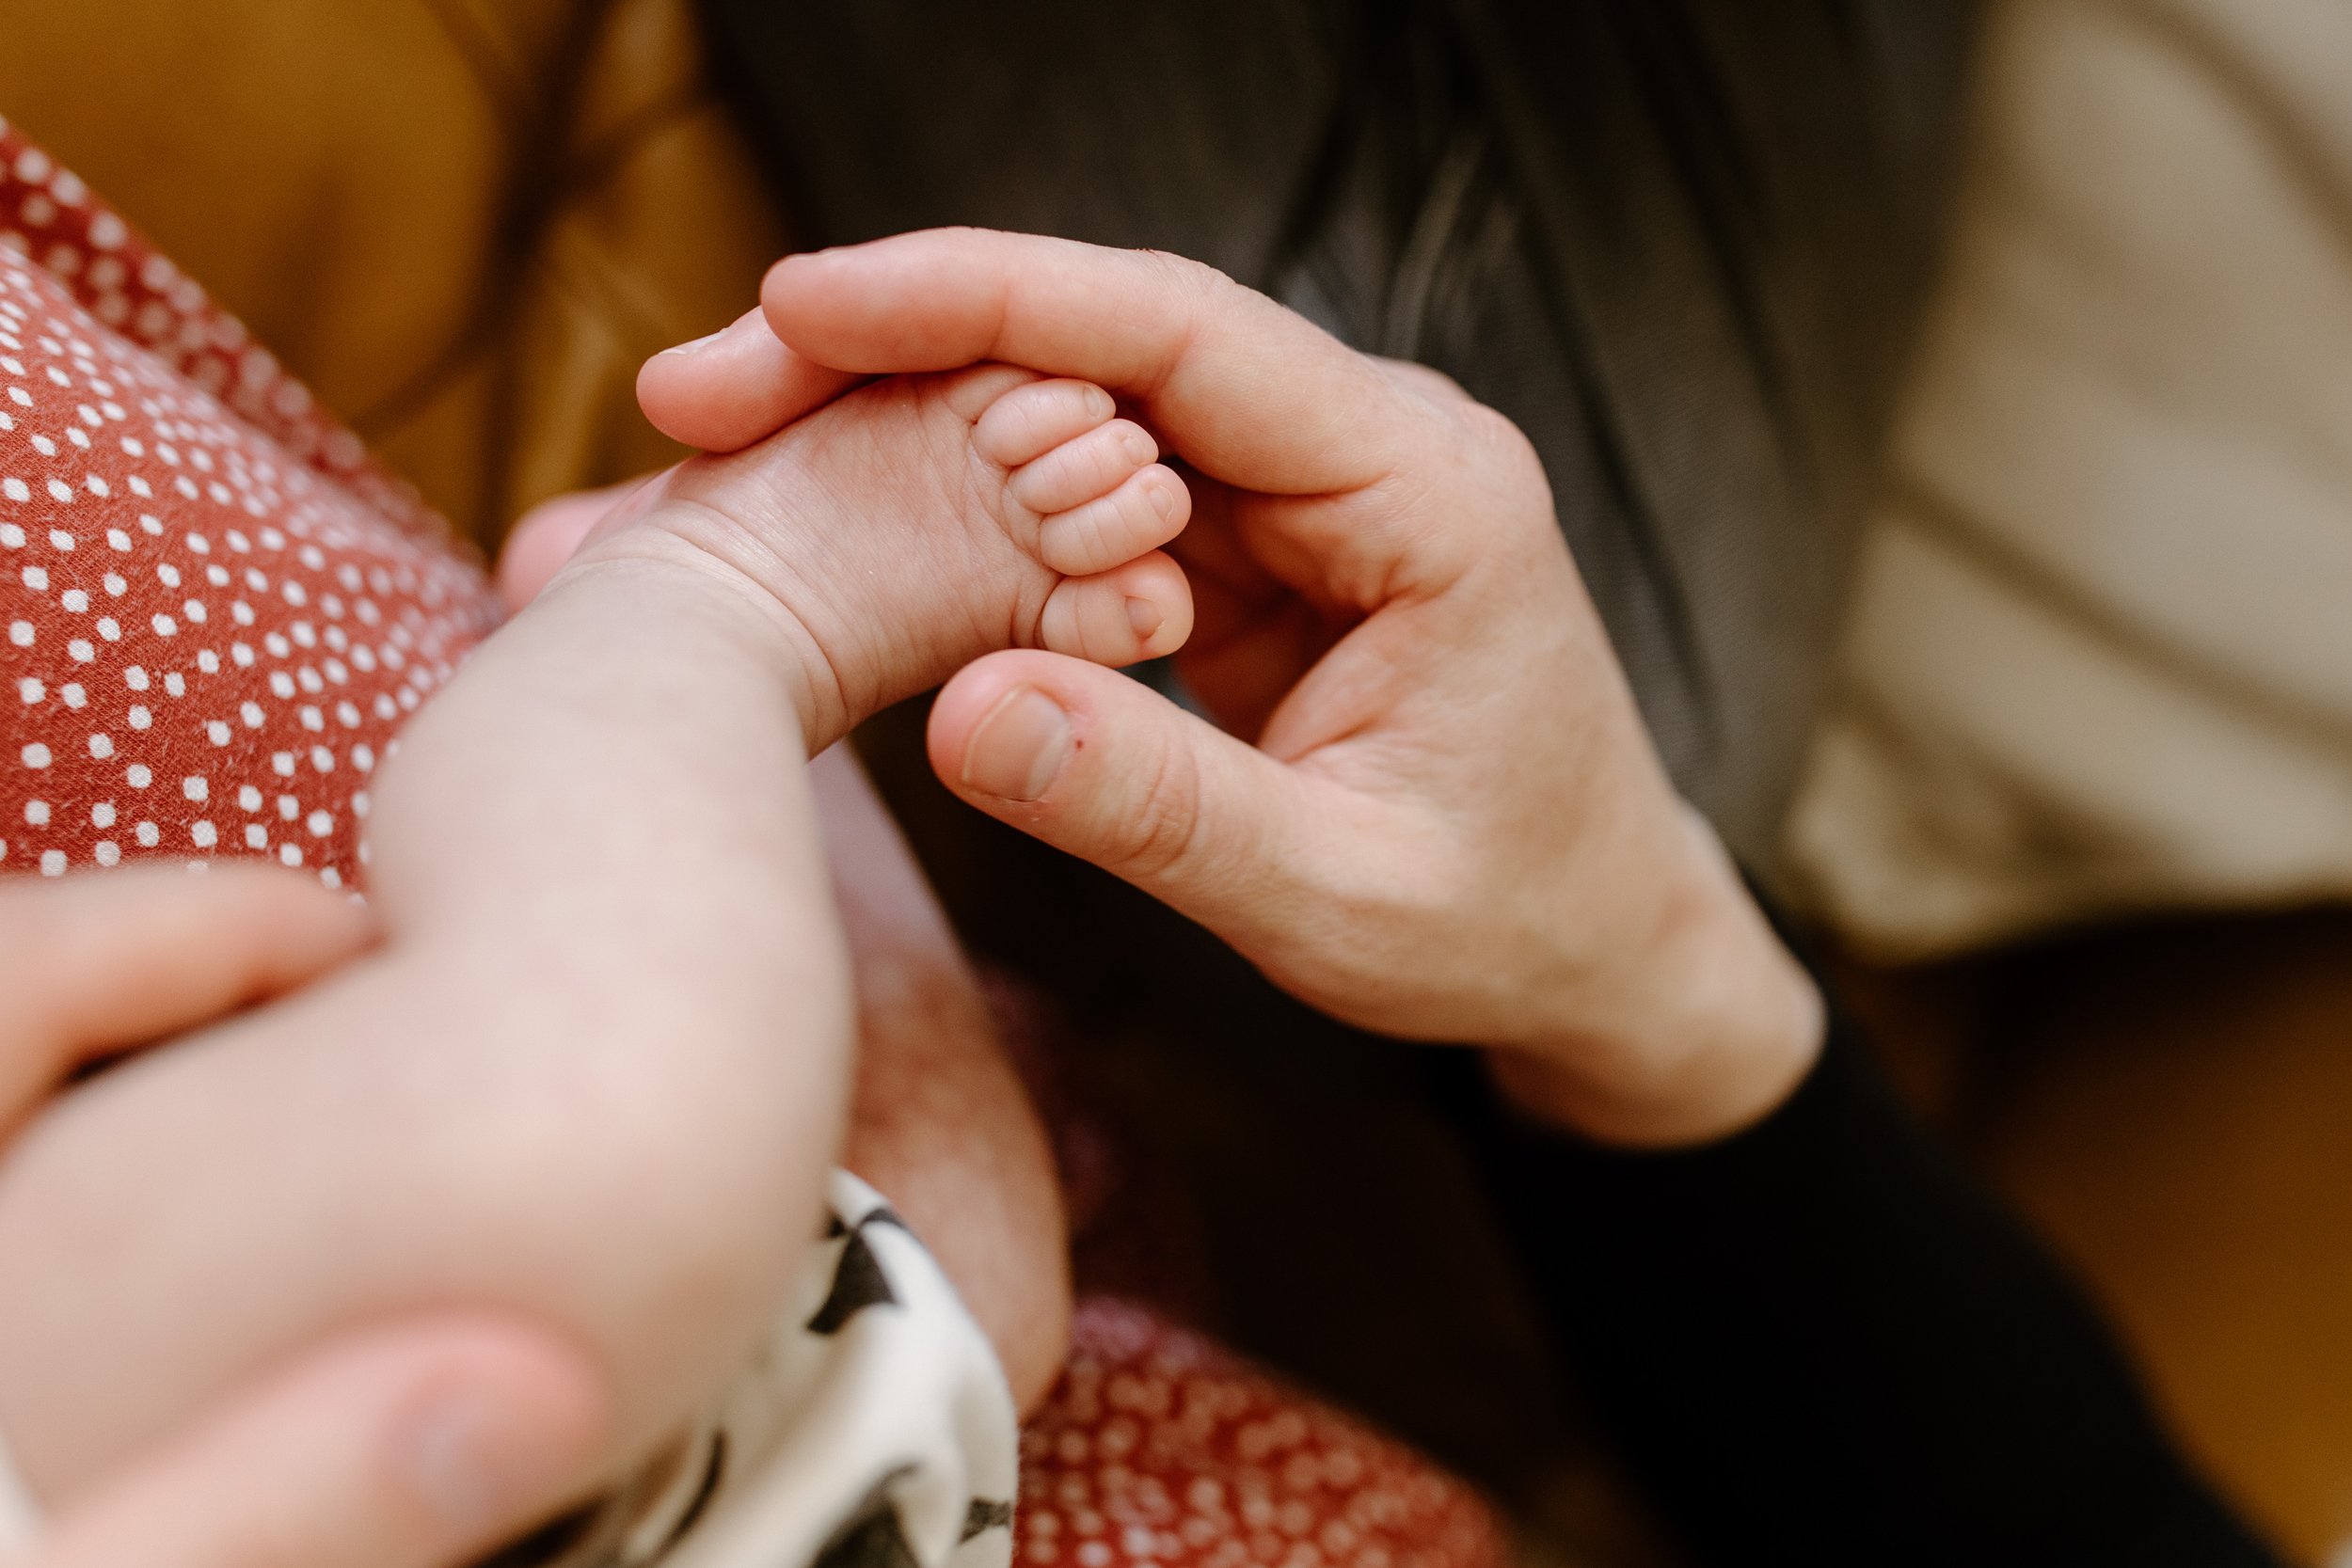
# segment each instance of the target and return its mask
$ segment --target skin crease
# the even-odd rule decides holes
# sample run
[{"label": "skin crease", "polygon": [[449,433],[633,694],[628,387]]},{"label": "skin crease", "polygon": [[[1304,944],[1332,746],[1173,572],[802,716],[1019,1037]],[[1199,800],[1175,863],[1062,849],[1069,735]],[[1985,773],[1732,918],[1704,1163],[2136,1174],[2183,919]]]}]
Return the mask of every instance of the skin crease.
[{"label": "skin crease", "polygon": [[[896,827],[847,747],[835,746],[810,767],[857,990],[860,1044],[844,1163],[885,1195],[931,1249],[996,1349],[1018,1407],[1032,1410],[1050,1389],[1065,1359],[1071,1303],[1066,1227],[1051,1149],[1025,1092],[1004,1052],[975,976]],[[518,523],[499,561],[499,589],[512,609],[529,602],[611,509],[639,486],[634,483],[551,499]]]},{"label": "skin crease", "polygon": [[56,1104],[0,1161],[0,1422],[41,1497],[71,1496],[298,1345],[337,1325],[452,1303],[493,1302],[571,1334],[612,1377],[612,1471],[662,1444],[739,1370],[784,1295],[843,1133],[855,1028],[853,973],[836,917],[806,762],[876,706],[930,685],[978,652],[1020,642],[1121,661],[1167,650],[1190,628],[1183,575],[1156,546],[1184,524],[1184,486],[1099,389],[996,366],[862,389],[739,457],[693,462],[631,501],[410,723],[372,784],[370,889],[380,945],[309,988],[110,1072]]},{"label": "skin crease", "polygon": [[[368,1325],[265,1370],[190,1425],[64,1501],[20,1568],[140,1568],[166,1560],[185,1568],[240,1568],[259,1560],[299,1561],[320,1568],[437,1568],[473,1559],[546,1517],[586,1481],[609,1439],[610,1402],[596,1364],[558,1334],[501,1314],[439,1312]],[[174,867],[0,885],[0,953],[6,953],[6,1007],[0,1010],[0,1126],[22,1128],[79,1068],[285,992],[353,958],[375,937],[358,908],[300,876],[269,867],[224,865],[199,879]]]},{"label": "skin crease", "polygon": [[1130,683],[1045,653],[1011,651],[977,660],[948,684],[933,709],[930,755],[943,781],[974,806],[1120,875],[1208,926],[1303,1001],[1377,1032],[1485,1045],[1501,1081],[1530,1112],[1605,1142],[1664,1148],[1717,1139],[1770,1113],[1804,1077],[1820,1049],[1822,1002],[1766,924],[1714,839],[1674,795],[1559,534],[1542,468],[1522,435],[1438,375],[1358,356],[1291,312],[1195,262],[1025,236],[946,230],[786,260],[769,276],[763,310],[790,360],[733,349],[690,396],[695,356],[680,356],[640,383],[649,415],[673,436],[695,441],[718,403],[712,386],[750,365],[771,380],[737,390],[747,404],[787,412],[850,378],[999,359],[1094,381],[1120,396],[1195,475],[1196,523],[1175,548],[1194,579],[1199,629],[1178,664],[1214,725]]}]

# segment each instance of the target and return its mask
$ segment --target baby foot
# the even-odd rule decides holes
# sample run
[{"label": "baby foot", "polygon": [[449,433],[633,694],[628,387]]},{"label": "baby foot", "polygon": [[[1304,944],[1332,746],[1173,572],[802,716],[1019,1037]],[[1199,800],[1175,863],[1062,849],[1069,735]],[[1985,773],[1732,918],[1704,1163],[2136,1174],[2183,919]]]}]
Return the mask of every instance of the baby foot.
[{"label": "baby foot", "polygon": [[1097,386],[993,364],[949,373],[892,378],[853,391],[757,445],[733,454],[697,457],[630,498],[598,529],[586,552],[642,549],[649,538],[683,543],[749,580],[786,615],[808,656],[812,752],[883,706],[934,686],[983,654],[1012,647],[1047,649],[1114,668],[1174,652],[1192,629],[1192,599],[1182,570],[1160,549],[1184,528],[1191,507],[1186,485],[1158,460],[1158,444]]}]

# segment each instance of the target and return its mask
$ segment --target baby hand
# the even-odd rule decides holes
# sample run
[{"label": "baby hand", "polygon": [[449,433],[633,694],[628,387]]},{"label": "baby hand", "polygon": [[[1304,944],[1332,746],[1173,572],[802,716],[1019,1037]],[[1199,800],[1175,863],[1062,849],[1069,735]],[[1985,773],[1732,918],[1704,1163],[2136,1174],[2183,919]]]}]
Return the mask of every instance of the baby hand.
[{"label": "baby hand", "polygon": [[1300,998],[1361,1026],[1406,1037],[1494,1046],[1505,1080],[1535,1108],[1598,1137],[1666,1144],[1719,1135],[1766,1112],[1802,1077],[1819,1045],[1820,999],[1769,930],[1713,838],[1674,795],[1557,529],[1546,477],[1520,433],[1431,372],[1360,356],[1276,304],[1191,262],[1040,239],[958,230],[913,235],[781,262],[765,290],[766,317],[787,355],[787,394],[825,386],[810,366],[877,374],[995,360],[1090,380],[1120,395],[1195,472],[1196,522],[1176,549],[1195,586],[1198,626],[1179,669],[1222,730],[1108,673],[1041,652],[998,653],[951,681],[933,710],[931,757],[946,784],[978,808],[1126,878],[1210,927]]}]

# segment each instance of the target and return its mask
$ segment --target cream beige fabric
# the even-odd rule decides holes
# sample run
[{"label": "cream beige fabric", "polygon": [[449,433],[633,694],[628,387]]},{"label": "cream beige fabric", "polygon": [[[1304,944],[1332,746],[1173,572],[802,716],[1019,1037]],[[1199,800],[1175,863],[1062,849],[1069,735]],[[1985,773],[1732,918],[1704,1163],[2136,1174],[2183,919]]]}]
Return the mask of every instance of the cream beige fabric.
[{"label": "cream beige fabric", "polygon": [[1791,825],[1791,856],[1824,913],[1857,942],[1898,955],[1941,954],[2118,911],[2275,904],[2352,892],[2352,8],[2339,0],[2010,0],[1990,27],[1973,159],[1947,283],[1917,368],[1887,496],[1871,527],[1843,678]]},{"label": "cream beige fabric", "polygon": [[0,109],[154,238],[464,531],[489,545],[525,506],[558,491],[632,477],[677,455],[635,411],[633,373],[651,352],[717,327],[754,304],[760,270],[784,248],[779,223],[707,79],[689,0],[0,0]]}]

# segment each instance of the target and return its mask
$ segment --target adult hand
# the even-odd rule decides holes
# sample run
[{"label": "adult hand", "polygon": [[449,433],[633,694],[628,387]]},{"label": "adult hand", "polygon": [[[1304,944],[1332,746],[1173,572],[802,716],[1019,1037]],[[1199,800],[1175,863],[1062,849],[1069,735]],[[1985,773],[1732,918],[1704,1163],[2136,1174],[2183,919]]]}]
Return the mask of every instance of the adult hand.
[{"label": "adult hand", "polygon": [[[1179,669],[1223,730],[1109,673],[1035,652],[993,655],[950,682],[934,709],[930,749],[942,780],[975,806],[1128,879],[1216,930],[1283,987],[1332,1014],[1384,1033],[1494,1046],[1504,1079],[1531,1107],[1597,1137],[1643,1145],[1720,1136],[1770,1111],[1804,1075],[1820,1045],[1820,998],[1768,929],[1719,847],[1672,792],[1561,539],[1540,467],[1519,433],[1430,372],[1372,361],[1208,268],[1165,257],[978,231],[939,231],[787,260],[771,272],[763,298],[770,327],[801,361],[849,375],[932,371],[993,359],[1095,381],[1123,397],[1198,474],[1196,523],[1175,550],[1193,576],[1200,619]],[[823,377],[795,369],[777,401],[822,390]]]},{"label": "adult hand", "polygon": [[[285,1562],[338,1568],[453,1568],[542,1518],[585,1480],[606,1439],[602,1375],[576,1349],[531,1326],[485,1314],[444,1314],[368,1327],[263,1376],[205,1422],[62,1504],[28,1560],[28,1568],[141,1568],[164,1560],[186,1568]],[[221,864],[200,876],[161,865],[49,882],[15,878],[0,889],[0,1135],[21,1127],[80,1069],[301,985],[363,950],[372,934],[363,911],[308,879],[264,867]]]},{"label": "adult hand", "polygon": [[0,1138],[13,1132],[49,1096],[82,1069],[294,989],[358,954],[372,940],[371,925],[360,907],[297,874],[231,862],[197,875],[176,865],[149,865],[52,881],[19,876],[0,882]]},{"label": "adult hand", "polygon": [[61,1508],[21,1568],[461,1568],[543,1521],[578,1487],[607,1439],[602,1377],[584,1354],[536,1327],[486,1315],[451,1315],[363,1329],[260,1379],[212,1417]]}]

